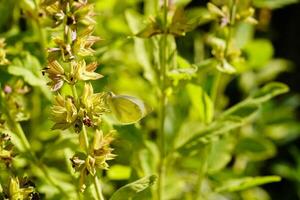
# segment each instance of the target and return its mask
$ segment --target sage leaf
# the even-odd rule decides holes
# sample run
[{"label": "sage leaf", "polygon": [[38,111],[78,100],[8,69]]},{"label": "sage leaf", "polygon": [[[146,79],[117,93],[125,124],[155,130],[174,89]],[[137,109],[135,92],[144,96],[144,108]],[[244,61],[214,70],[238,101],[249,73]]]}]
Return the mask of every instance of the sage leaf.
[{"label": "sage leaf", "polygon": [[214,114],[214,107],[212,101],[205,91],[199,86],[198,86],[194,84],[188,84],[187,86],[187,90],[192,103],[193,107],[196,111],[199,118],[205,123],[209,123],[212,121]]},{"label": "sage leaf", "polygon": [[198,152],[201,145],[208,143],[227,133],[240,127],[247,123],[252,116],[258,111],[261,105],[272,98],[276,96],[284,93],[288,91],[288,86],[282,83],[273,82],[266,85],[260,89],[250,97],[225,111],[218,119],[195,134],[186,141],[181,144],[177,149],[181,154],[185,155],[194,154]]},{"label": "sage leaf", "polygon": [[156,175],[152,175],[140,179],[134,182],[128,184],[122,187],[114,193],[110,199],[111,200],[128,200],[133,197],[138,193],[146,189],[152,185],[156,182],[157,177]]},{"label": "sage leaf", "polygon": [[253,187],[259,186],[267,183],[278,182],[281,180],[281,177],[277,176],[263,176],[261,177],[246,177],[238,179],[235,179],[229,180],[222,184],[222,186],[216,188],[215,191],[218,192],[234,192],[244,190]]}]

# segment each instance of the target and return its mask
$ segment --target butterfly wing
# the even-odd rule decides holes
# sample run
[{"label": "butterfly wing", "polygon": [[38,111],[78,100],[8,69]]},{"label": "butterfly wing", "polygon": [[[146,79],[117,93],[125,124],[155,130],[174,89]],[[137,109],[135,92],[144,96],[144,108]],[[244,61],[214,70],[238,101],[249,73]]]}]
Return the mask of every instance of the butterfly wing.
[{"label": "butterfly wing", "polygon": [[130,124],[135,123],[141,119],[148,113],[147,111],[147,107],[144,103],[143,101],[134,97],[123,95],[115,95],[111,97],[111,107],[114,114],[118,120],[120,122],[124,124]]}]

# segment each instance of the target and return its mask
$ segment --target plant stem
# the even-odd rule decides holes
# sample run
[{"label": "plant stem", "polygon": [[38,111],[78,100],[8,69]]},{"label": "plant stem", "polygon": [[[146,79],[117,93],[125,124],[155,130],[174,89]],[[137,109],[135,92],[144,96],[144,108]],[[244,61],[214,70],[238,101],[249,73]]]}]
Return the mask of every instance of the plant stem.
[{"label": "plant stem", "polygon": [[[104,197],[103,197],[101,185],[96,174],[95,174],[93,178],[94,184],[96,190],[97,198],[99,200],[104,200]],[[85,125],[83,125],[82,130],[83,136],[85,147],[86,152],[88,153],[89,151],[89,144],[87,132]]]},{"label": "plant stem", "polygon": [[[211,145],[206,145],[200,153],[200,157],[202,157],[202,161],[199,167],[198,176],[197,183],[196,181],[196,186],[195,199],[197,199],[202,200],[201,191],[201,186],[207,170],[207,165],[208,155],[211,148]],[[228,33],[226,39],[226,44],[225,48],[224,55],[227,56],[232,36],[232,28],[235,22],[235,20],[237,5],[238,0],[231,0],[230,3],[230,23],[228,29]],[[220,84],[222,73],[218,71],[215,76],[215,78],[211,93],[211,98],[215,108],[216,108],[217,104],[217,100]]]},{"label": "plant stem", "polygon": [[161,54],[160,75],[160,95],[159,118],[159,130],[158,134],[160,155],[159,168],[158,175],[159,173],[158,182],[158,192],[157,196],[158,200],[162,200],[164,198],[163,189],[164,185],[165,167],[165,136],[164,129],[166,110],[165,104],[166,102],[166,91],[165,93],[166,85],[166,81],[167,59],[167,21],[168,5],[167,0],[164,0],[163,9],[163,10],[164,32],[162,36],[161,47]]},{"label": "plant stem", "polygon": [[72,90],[72,93],[76,103],[78,103],[79,100],[76,87],[77,86],[73,85],[71,86]]},{"label": "plant stem", "polygon": [[101,185],[99,181],[97,176],[95,174],[94,179],[94,183],[96,190],[97,196],[99,199],[100,200],[104,200],[104,197],[103,197]]},{"label": "plant stem", "polygon": [[195,199],[198,200],[203,200],[204,197],[201,194],[201,189],[203,180],[205,177],[205,176],[207,169],[207,164],[208,156],[210,149],[210,145],[206,145],[202,147],[202,151],[200,151],[199,156],[199,158],[202,158],[202,161],[198,169],[198,175],[197,180],[195,186],[196,189],[195,194]]},{"label": "plant stem", "polygon": [[[34,19],[36,23],[37,29],[39,30],[37,30],[39,34],[40,40],[39,40],[41,48],[42,48],[43,59],[45,59],[47,57],[46,53],[45,49],[46,51],[46,41],[47,43],[46,38],[44,32],[44,30],[40,22],[39,17],[38,15],[37,18]],[[39,13],[39,5],[37,1],[38,0],[35,0],[33,1],[36,9],[35,8],[36,13]]]},{"label": "plant stem", "polygon": [[[96,174],[95,174],[93,178],[94,178],[94,184],[96,191],[97,199],[100,200],[104,200],[104,198],[102,192],[101,185]],[[82,132],[79,134],[83,134],[82,137],[84,141],[84,147],[87,154],[89,153],[90,147],[88,137],[87,131],[85,125],[83,124],[82,128]],[[75,102],[77,102],[79,101],[76,86],[74,85],[72,85],[72,92],[75,99]]]},{"label": "plant stem", "polygon": [[220,71],[217,71],[215,77],[215,79],[213,85],[211,94],[211,98],[215,108],[216,108],[217,103],[216,101],[218,96],[219,88],[220,83],[222,74]]},{"label": "plant stem", "polygon": [[231,1],[230,10],[230,20],[228,32],[226,39],[226,44],[225,51],[224,55],[227,56],[228,51],[230,43],[232,36],[232,29],[235,23],[236,12],[237,8],[238,0],[231,0],[230,3]]}]

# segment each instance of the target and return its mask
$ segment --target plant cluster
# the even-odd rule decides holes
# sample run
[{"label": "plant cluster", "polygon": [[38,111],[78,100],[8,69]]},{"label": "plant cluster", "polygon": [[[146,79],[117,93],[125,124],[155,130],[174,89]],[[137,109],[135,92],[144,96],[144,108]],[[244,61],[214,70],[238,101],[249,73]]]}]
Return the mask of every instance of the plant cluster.
[{"label": "plant cluster", "polygon": [[[146,199],[160,200],[183,199],[236,199],[251,200],[256,199],[269,200],[270,196],[261,185],[281,181],[281,175],[292,179],[297,170],[283,162],[273,166],[274,175],[261,174],[262,161],[275,157],[278,145],[289,143],[298,137],[300,128],[294,112],[298,105],[298,96],[279,96],[289,91],[288,85],[273,81],[282,72],[290,69],[290,63],[282,59],[273,59],[273,48],[269,40],[255,37],[256,25],[265,27],[267,23],[259,17],[264,8],[274,9],[283,5],[265,0],[212,0],[202,7],[188,7],[190,1],[168,0],[146,1],[108,1],[68,0],[20,0],[19,5],[7,0],[0,0],[0,13],[4,12],[3,19],[7,25],[9,20],[14,22],[4,27],[0,18],[0,32],[6,39],[0,37],[0,199],[24,200],[29,199],[92,199],[105,200]],[[238,88],[234,95],[228,95],[227,88],[234,84]],[[292,151],[296,161],[300,157],[295,147]],[[125,95],[119,93],[129,93],[134,95]],[[11,15],[6,9],[11,8]],[[134,96],[143,97],[144,101]]]}]

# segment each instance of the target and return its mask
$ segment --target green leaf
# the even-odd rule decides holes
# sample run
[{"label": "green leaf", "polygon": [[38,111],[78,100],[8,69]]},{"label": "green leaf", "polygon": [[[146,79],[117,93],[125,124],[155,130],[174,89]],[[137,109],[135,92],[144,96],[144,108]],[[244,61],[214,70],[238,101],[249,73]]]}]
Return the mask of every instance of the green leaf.
[{"label": "green leaf", "polygon": [[280,74],[286,72],[291,72],[292,70],[290,61],[282,59],[271,59],[264,67],[264,68],[259,71],[256,77],[257,84],[269,82],[275,79]]},{"label": "green leaf", "polygon": [[261,104],[262,104],[268,101],[272,98],[279,95],[283,94],[289,91],[289,90],[288,86],[282,83],[276,82],[272,82],[267,84],[257,91],[255,93],[245,100],[239,103],[225,111],[221,116],[221,118],[232,117],[232,116],[241,118],[245,118],[250,115],[254,114]]},{"label": "green leaf", "polygon": [[205,91],[199,86],[192,84],[188,84],[187,86],[187,90],[192,103],[193,107],[196,110],[197,114],[201,120],[202,121],[205,123],[209,123],[213,120],[214,112],[214,107],[212,101]]},{"label": "green leaf", "polygon": [[157,176],[153,175],[151,175],[138,180],[134,182],[128,184],[122,187],[114,193],[110,199],[111,200],[128,200],[133,197],[138,193],[146,189],[152,185],[156,182]]},{"label": "green leaf", "polygon": [[197,75],[197,70],[196,66],[193,68],[185,68],[173,69],[168,72],[167,75],[173,82],[174,85],[177,86],[180,80],[181,81],[186,80],[190,80]]},{"label": "green leaf", "polygon": [[300,2],[297,0],[254,0],[253,3],[256,7],[263,8],[267,8],[274,9],[281,8],[288,5]]},{"label": "green leaf", "polygon": [[130,178],[131,170],[131,168],[127,166],[121,165],[114,165],[112,166],[111,166],[107,173],[108,176],[110,180],[125,180]]},{"label": "green leaf", "polygon": [[264,176],[262,177],[246,177],[238,179],[235,179],[229,180],[224,183],[219,187],[218,187],[214,190],[217,192],[234,192],[244,190],[249,188],[258,186],[269,183],[276,182],[278,182],[282,179],[278,176]]},{"label": "green leaf", "polygon": [[10,134],[11,140],[12,142],[15,147],[21,152],[26,152],[26,150],[27,152],[26,147],[18,135],[13,131],[7,130],[7,129],[1,132],[8,134],[9,136]]},{"label": "green leaf", "polygon": [[199,26],[207,23],[214,19],[213,18],[207,8],[201,7],[193,7],[185,11],[186,13],[186,18],[188,19],[189,23],[193,24],[194,27],[192,28],[196,28],[196,26]]},{"label": "green leaf", "polygon": [[249,121],[254,114],[258,111],[260,106],[265,102],[276,96],[284,93],[288,91],[288,87],[282,83],[273,82],[266,85],[259,90],[253,95],[247,99],[230,108],[223,113],[220,117],[208,126],[205,127],[182,143],[176,148],[180,153],[185,155],[194,154],[198,151],[200,146],[210,142],[225,134],[242,126]]},{"label": "green leaf", "polygon": [[249,61],[248,61],[250,66],[253,68],[263,68],[268,62],[272,57],[274,53],[274,50],[272,44],[269,40],[261,39],[256,39],[258,40],[254,40],[247,44],[245,48],[245,51],[248,56]]},{"label": "green leaf", "polygon": [[125,124],[130,124],[138,122],[140,120],[147,115],[150,111],[150,109],[144,102],[137,98],[131,96],[121,95],[115,95],[111,93],[111,94],[108,101],[110,107],[114,115],[120,123]]},{"label": "green leaf", "polygon": [[191,2],[193,0],[174,0],[174,4],[177,6],[184,6]]},{"label": "green leaf", "polygon": [[31,71],[21,66],[15,66],[13,65],[8,67],[8,72],[13,75],[18,76],[22,76],[26,82],[33,86],[39,86],[41,84],[41,80],[34,75]]},{"label": "green leaf", "polygon": [[187,34],[185,33],[190,31],[194,28],[192,23],[190,23],[186,17],[185,13],[183,9],[184,8],[177,8],[174,14],[172,19],[172,23],[170,25],[168,29],[168,32],[176,36],[185,36],[183,35]]},{"label": "green leaf", "polygon": [[228,120],[223,120],[217,121],[208,126],[207,126],[202,130],[189,139],[183,144],[178,147],[177,149],[181,154],[186,155],[192,155],[197,153],[202,145],[209,143],[220,136],[239,127],[243,125],[243,121],[242,120],[234,119],[226,119]]},{"label": "green leaf", "polygon": [[273,157],[276,153],[276,148],[274,144],[269,140],[265,139],[261,137],[245,137],[240,139],[236,147],[236,152],[238,155],[242,155],[250,160],[254,161],[258,161],[267,159]]},{"label": "green leaf", "polygon": [[277,174],[286,179],[288,179],[294,181],[300,182],[300,179],[299,172],[298,168],[291,165],[292,164],[284,163],[279,163],[272,166],[273,171]]},{"label": "green leaf", "polygon": [[8,72],[13,75],[17,76],[21,76],[28,84],[32,86],[39,87],[44,94],[48,99],[51,99],[51,93],[49,89],[47,87],[45,80],[42,75],[41,70],[41,66],[37,58],[28,53],[27,52],[25,58],[21,59],[14,59],[12,64],[8,67]]},{"label": "green leaf", "polygon": [[[150,59],[147,53],[146,44],[146,42],[148,42],[141,38],[136,38],[135,36],[134,40],[134,44],[135,54],[137,59],[140,64],[144,69],[144,75],[150,82],[154,84],[155,82],[155,74],[153,69],[152,68],[151,64]],[[133,11],[129,10],[130,11],[126,11],[125,16],[126,14],[126,19],[128,23],[129,27],[133,33],[135,33],[139,31],[139,25],[141,20],[138,20],[142,17],[139,14]]]},{"label": "green leaf", "polygon": [[231,161],[232,155],[231,155],[234,148],[234,143],[235,145],[234,138],[231,136],[233,135],[226,135],[224,139],[223,137],[222,140],[219,140],[212,143],[211,151],[210,152],[208,156],[208,165],[207,169],[209,174],[213,174],[221,170]]},{"label": "green leaf", "polygon": [[271,82],[273,83],[269,83],[255,93],[254,94],[251,98],[253,102],[259,103],[263,103],[270,100],[272,98],[281,94],[283,94],[289,91],[289,87],[285,84],[278,82]]},{"label": "green leaf", "polygon": [[158,166],[159,162],[159,151],[156,144],[150,141],[146,141],[145,144],[146,148],[141,150],[138,155],[142,170],[145,175],[149,175],[155,173],[156,171],[156,167]]},{"label": "green leaf", "polygon": [[137,33],[136,36],[142,38],[149,38],[156,35],[164,33],[163,32],[162,23],[161,25],[160,20],[157,16],[156,18],[151,18],[144,28]]},{"label": "green leaf", "polygon": [[179,82],[182,81],[187,81],[197,76],[198,67],[195,65],[190,64],[187,60],[182,57],[178,55],[176,55],[176,61],[177,67],[168,71],[167,74],[168,78],[173,81],[174,86],[178,86]]},{"label": "green leaf", "polygon": [[23,0],[19,1],[21,2],[20,4],[22,9],[26,10],[28,13],[28,11],[32,13],[33,13],[36,8],[34,1],[30,0]]},{"label": "green leaf", "polygon": [[239,118],[245,120],[252,116],[254,114],[257,112],[259,108],[259,104],[255,103],[245,100],[232,107],[224,112],[220,117],[221,118],[230,118],[234,117],[235,118]]}]

